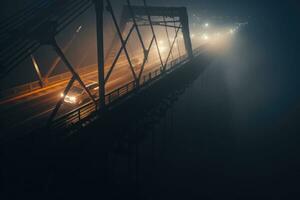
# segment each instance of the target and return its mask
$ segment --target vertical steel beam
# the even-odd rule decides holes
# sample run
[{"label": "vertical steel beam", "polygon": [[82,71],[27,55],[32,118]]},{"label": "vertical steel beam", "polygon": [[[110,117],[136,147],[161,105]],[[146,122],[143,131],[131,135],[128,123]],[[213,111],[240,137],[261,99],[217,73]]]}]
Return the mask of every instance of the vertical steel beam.
[{"label": "vertical steel beam", "polygon": [[182,31],[184,39],[185,46],[186,50],[187,53],[189,58],[192,59],[193,57],[192,43],[191,43],[189,27],[189,22],[186,8],[182,8],[185,10],[181,12],[180,19],[182,26]]},{"label": "vertical steel beam", "polygon": [[103,38],[104,34],[103,25],[103,7],[104,9],[103,1],[105,0],[94,0],[96,16],[96,21],[97,41],[97,51],[98,67],[98,71],[99,91],[99,108],[100,110],[104,110],[106,109],[105,102],[105,87],[104,68],[104,43]]}]

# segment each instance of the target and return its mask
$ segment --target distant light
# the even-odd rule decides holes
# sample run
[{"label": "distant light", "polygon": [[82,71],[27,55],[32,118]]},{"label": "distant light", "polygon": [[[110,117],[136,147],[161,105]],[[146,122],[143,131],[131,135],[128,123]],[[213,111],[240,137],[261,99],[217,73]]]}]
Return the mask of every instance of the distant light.
[{"label": "distant light", "polygon": [[159,49],[161,53],[165,53],[167,50],[166,46],[160,46]]},{"label": "distant light", "polygon": [[235,32],[235,30],[234,29],[230,29],[229,33],[232,34],[236,33]]},{"label": "distant light", "polygon": [[205,23],[204,25],[206,28],[209,27],[209,23]]},{"label": "distant light", "polygon": [[158,43],[160,44],[164,44],[164,41],[163,40],[159,40]]},{"label": "distant light", "polygon": [[195,36],[195,34],[191,34],[191,38],[194,38]]},{"label": "distant light", "polygon": [[208,40],[209,38],[210,37],[206,34],[203,34],[202,37],[203,40]]},{"label": "distant light", "polygon": [[214,34],[218,37],[222,36],[221,35],[221,33],[220,34],[219,32]]}]

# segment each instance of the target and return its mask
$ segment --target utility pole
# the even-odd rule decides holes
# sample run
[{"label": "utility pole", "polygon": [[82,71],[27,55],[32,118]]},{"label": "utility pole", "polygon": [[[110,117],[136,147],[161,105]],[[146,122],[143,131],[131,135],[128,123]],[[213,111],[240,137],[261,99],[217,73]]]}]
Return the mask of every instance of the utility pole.
[{"label": "utility pole", "polygon": [[96,16],[96,21],[97,41],[97,49],[98,69],[98,73],[99,93],[99,108],[101,111],[106,109],[105,101],[105,93],[104,64],[104,52],[103,33],[103,13],[104,7],[103,0],[94,0]]}]

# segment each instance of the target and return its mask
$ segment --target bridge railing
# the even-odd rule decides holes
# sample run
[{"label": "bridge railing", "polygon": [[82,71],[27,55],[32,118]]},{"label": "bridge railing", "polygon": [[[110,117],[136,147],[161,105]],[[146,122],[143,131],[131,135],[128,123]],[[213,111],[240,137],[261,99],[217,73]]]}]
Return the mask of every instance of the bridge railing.
[{"label": "bridge railing", "polygon": [[[42,88],[39,81],[35,81],[33,82],[32,82],[17,86],[8,89],[2,90],[0,90],[0,100],[10,98],[32,92],[37,90],[42,89]],[[56,75],[54,75],[48,78],[47,81],[46,86],[50,86],[61,82],[69,80],[71,76],[71,74],[70,72],[66,72]],[[88,65],[88,66],[81,68],[80,68],[77,70],[80,74],[84,75],[91,71],[93,69],[97,70],[97,66],[95,65]],[[177,61],[177,59],[175,59],[169,63],[167,67],[168,68],[170,63],[178,62]],[[145,80],[149,78],[144,76]]]},{"label": "bridge railing", "polygon": [[[86,117],[96,113],[99,109],[98,104],[99,99],[96,99],[97,105],[92,102],[87,103],[84,105],[54,120],[51,124],[51,128],[56,129],[68,128],[68,127],[73,125],[85,119]],[[132,81],[112,91],[105,95],[105,102],[108,107],[117,101],[122,99],[122,98],[127,96],[134,92],[138,87],[135,81]],[[144,87],[149,83],[153,82],[155,80],[160,78],[163,74],[159,68],[154,71],[152,71],[142,77],[141,82],[138,88]],[[167,64],[167,68],[166,73],[169,73],[189,61],[187,55],[183,55],[171,61]],[[195,51],[195,55],[199,52]]]},{"label": "bridge railing", "polygon": [[[22,85],[16,86],[8,89],[0,90],[0,100],[3,99],[11,98],[16,96],[21,95],[32,92],[37,90],[42,89],[42,88],[39,81],[36,81],[28,83]],[[66,81],[70,79],[71,75],[71,73],[69,72],[65,72],[57,75],[54,75],[48,78],[45,87],[50,86],[61,82],[65,80]],[[80,74],[84,75],[91,71],[93,69],[97,70],[97,66],[95,65],[88,65],[77,70]]]}]

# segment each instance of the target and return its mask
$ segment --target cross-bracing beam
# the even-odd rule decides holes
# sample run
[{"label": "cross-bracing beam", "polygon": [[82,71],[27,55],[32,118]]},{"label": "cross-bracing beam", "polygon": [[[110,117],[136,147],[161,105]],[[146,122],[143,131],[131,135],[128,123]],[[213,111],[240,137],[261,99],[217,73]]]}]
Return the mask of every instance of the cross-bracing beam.
[{"label": "cross-bracing beam", "polygon": [[[129,0],[127,0],[127,5],[123,7],[123,12],[120,25],[118,23],[109,0],[106,0],[108,8],[112,16],[114,24],[117,29],[117,37],[121,42],[122,46],[108,73],[105,78],[104,72],[103,31],[103,0],[92,0],[95,6],[96,14],[97,42],[98,68],[100,108],[105,108],[105,84],[108,80],[122,51],[124,51],[129,64],[130,69],[138,87],[147,59],[148,61],[149,52],[155,42],[162,69],[164,71],[174,46],[175,41],[177,41],[177,35],[180,29],[182,30],[186,49],[189,56],[192,56],[192,48],[189,33],[187,12],[185,8],[165,7],[149,7],[144,0],[144,6],[132,6]],[[90,7],[91,1],[87,0],[79,1],[81,0],[68,1],[61,5],[59,0],[55,0],[55,3],[49,3],[50,6],[46,7],[44,11],[39,12],[37,15],[33,14],[30,19],[24,18],[24,22],[18,22],[19,26],[13,31],[14,35],[23,35],[19,38],[23,44],[16,44],[22,47],[17,53],[8,51],[4,51],[8,58],[6,64],[13,64],[13,66],[6,71],[10,70],[22,60],[24,56],[28,56],[28,49],[35,50],[42,45],[51,45],[59,56],[59,60],[61,59],[71,73],[72,77],[64,91],[64,97],[68,92],[76,79],[95,104],[97,103],[88,90],[78,74],[65,56],[63,51],[55,41],[55,35],[67,26]],[[133,30],[136,30],[140,44],[141,43],[144,54],[144,59],[140,66],[141,68],[137,74],[134,70],[133,65],[127,51],[126,45]],[[158,43],[153,26],[173,27],[175,31],[175,37],[171,45],[169,36],[168,39],[170,49],[165,62],[163,62]],[[150,25],[152,36],[149,46],[145,46],[139,26]],[[127,22],[132,22],[133,26],[128,36],[124,39],[122,35]],[[54,110],[50,117],[50,121],[55,117],[64,100],[62,97],[56,105]],[[155,16],[164,17],[173,17],[172,21],[162,20],[164,21],[156,21],[151,18]],[[36,60],[32,59],[35,68],[38,68]],[[36,71],[41,81],[42,76],[38,69]],[[8,43],[7,50],[11,49],[12,44]],[[54,67],[52,67],[47,74],[50,74]],[[23,56],[15,60],[17,55]],[[55,11],[60,9],[60,13]],[[180,20],[175,20],[176,16]],[[174,26],[169,24],[174,22]],[[180,26],[175,24],[180,22]],[[13,41],[10,36],[9,40]],[[68,12],[64,12],[67,8]],[[14,57],[9,55],[15,55]]]},{"label": "cross-bracing beam", "polygon": [[[131,13],[133,12],[135,16],[136,22],[138,26],[151,26],[162,26],[166,27],[175,28],[176,33],[176,28],[180,28],[175,23],[180,23],[184,41],[185,48],[188,55],[191,59],[193,56],[192,45],[190,37],[189,24],[187,10],[185,7],[164,7],[148,6],[145,1],[143,6],[134,6],[129,4],[124,6],[122,11],[121,18],[119,25],[119,28],[122,33],[125,29],[126,23],[133,21]],[[174,18],[178,16],[179,20],[165,21],[152,20],[151,17],[169,17]],[[108,58],[109,54],[112,50],[117,42],[118,38],[117,34],[114,38],[111,46],[107,52],[105,58]],[[172,21],[174,24],[170,25]],[[149,16],[151,21],[149,21]],[[177,47],[178,49],[178,44]]]},{"label": "cross-bracing beam", "polygon": [[51,123],[54,118],[55,117],[65,98],[72,86],[75,80],[77,80],[81,86],[85,91],[91,99],[95,104],[97,106],[94,98],[90,91],[87,89],[84,83],[77,72],[74,69],[70,62],[68,61],[60,47],[58,45],[54,38],[51,44],[54,49],[54,50],[58,55],[67,67],[70,72],[72,73],[72,77],[67,86],[63,94],[63,96],[56,105],[49,119],[48,123]]},{"label": "cross-bracing beam", "polygon": [[132,73],[134,80],[137,81],[137,77],[134,70],[129,54],[126,47],[125,40],[123,38],[122,33],[118,25],[117,20],[114,13],[112,6],[109,0],[107,0],[107,8],[108,10],[111,14],[114,24],[116,28],[117,32],[119,38],[124,51],[129,64],[130,69]]}]

